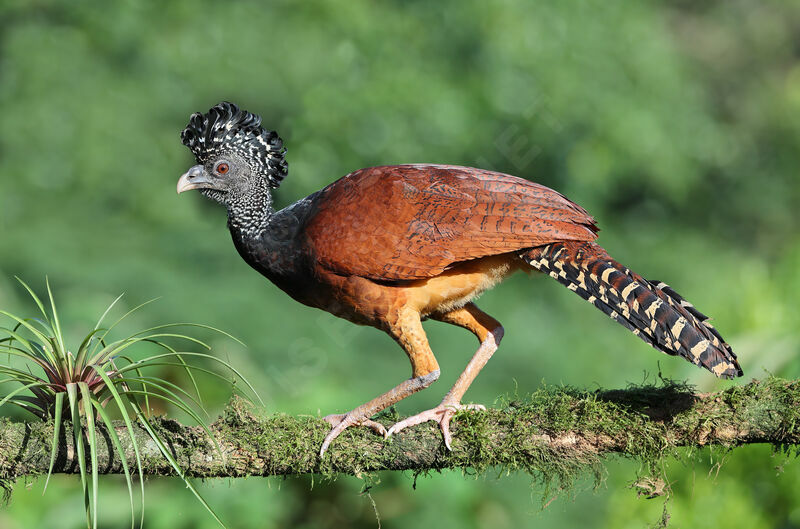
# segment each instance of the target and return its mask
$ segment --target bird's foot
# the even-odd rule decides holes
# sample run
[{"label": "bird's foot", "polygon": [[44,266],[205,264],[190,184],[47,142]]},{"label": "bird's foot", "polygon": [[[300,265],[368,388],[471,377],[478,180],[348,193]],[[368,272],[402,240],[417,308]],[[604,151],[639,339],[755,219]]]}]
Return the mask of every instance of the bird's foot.
[{"label": "bird's foot", "polygon": [[337,437],[347,428],[354,425],[363,426],[367,426],[377,433],[385,437],[387,436],[387,430],[383,425],[366,417],[361,417],[353,411],[345,414],[333,414],[323,417],[323,420],[329,423],[332,428],[325,438],[320,451],[320,457],[322,457],[330,444]]},{"label": "bird's foot", "polygon": [[456,412],[462,410],[475,410],[486,411],[485,406],[477,404],[469,404],[465,405],[458,402],[449,403],[444,401],[436,407],[407,418],[394,424],[387,432],[386,437],[398,432],[406,428],[430,421],[438,422],[443,435],[445,445],[448,450],[452,450],[451,444],[452,438],[450,431],[450,421]]}]

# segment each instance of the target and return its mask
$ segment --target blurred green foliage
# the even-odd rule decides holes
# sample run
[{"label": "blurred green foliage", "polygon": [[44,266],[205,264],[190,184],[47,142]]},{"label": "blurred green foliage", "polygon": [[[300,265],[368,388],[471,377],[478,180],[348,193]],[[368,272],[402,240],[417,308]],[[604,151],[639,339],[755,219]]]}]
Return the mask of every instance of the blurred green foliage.
[{"label": "blurred green foliage", "polygon": [[[405,378],[409,368],[400,348],[376,330],[359,328],[293,302],[243,263],[229,242],[223,211],[199,197],[175,195],[176,178],[194,162],[178,137],[189,116],[227,98],[258,114],[286,140],[291,173],[276,195],[279,206],[287,204],[362,166],[409,162],[453,163],[501,170],[552,186],[593,212],[603,229],[600,242],[620,261],[648,277],[667,281],[709,315],[740,356],[746,375],[799,377],[800,215],[800,5],[796,2],[549,2],[503,1],[383,2],[119,1],[0,0],[0,306],[19,313],[29,308],[12,280],[13,274],[41,287],[48,273],[74,336],[121,291],[128,306],[162,295],[130,328],[176,320],[203,322],[231,331],[250,346],[246,349],[220,341],[216,352],[249,375],[273,411],[313,414],[347,410]],[[520,276],[485,296],[481,305],[507,326],[503,346],[466,397],[490,405],[499,394],[528,391],[542,382],[615,388],[658,371],[706,389],[728,385],[680,360],[661,356],[552,280]],[[459,473],[419,477],[383,473],[370,491],[385,528],[436,524],[438,528],[529,526],[642,527],[661,518],[662,501],[638,499],[626,486],[637,474],[635,463],[611,460],[604,488],[557,499],[541,510],[540,493],[525,476],[463,478]],[[675,526],[800,527],[797,463],[757,447],[731,451],[717,476],[718,453],[668,465],[675,492],[669,507]],[[204,494],[232,528],[377,526],[373,509],[359,479],[345,477],[331,484],[308,479],[215,481],[203,485]],[[19,485],[9,506],[0,511],[1,527],[82,527],[84,514],[76,478],[60,478],[42,500],[40,481]],[[397,407],[404,414],[436,404],[476,347],[468,333],[433,323],[427,328],[443,369],[441,382]],[[175,479],[148,481],[148,528],[213,527],[213,523]],[[127,525],[126,494],[122,480],[108,477],[103,497],[120,509],[103,507],[104,528]],[[221,407],[228,395],[224,386],[207,384],[209,399]]]}]

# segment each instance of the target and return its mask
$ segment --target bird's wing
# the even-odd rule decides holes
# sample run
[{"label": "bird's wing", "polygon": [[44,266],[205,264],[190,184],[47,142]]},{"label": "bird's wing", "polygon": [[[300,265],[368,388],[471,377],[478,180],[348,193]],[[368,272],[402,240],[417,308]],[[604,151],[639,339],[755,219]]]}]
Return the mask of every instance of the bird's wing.
[{"label": "bird's wing", "polygon": [[551,189],[514,176],[471,168],[436,165],[402,165],[361,169],[338,180],[316,194],[305,229],[306,240],[318,264],[335,273],[389,281],[418,279],[436,276],[455,263],[563,240],[593,241],[596,237],[595,221],[585,210]]}]

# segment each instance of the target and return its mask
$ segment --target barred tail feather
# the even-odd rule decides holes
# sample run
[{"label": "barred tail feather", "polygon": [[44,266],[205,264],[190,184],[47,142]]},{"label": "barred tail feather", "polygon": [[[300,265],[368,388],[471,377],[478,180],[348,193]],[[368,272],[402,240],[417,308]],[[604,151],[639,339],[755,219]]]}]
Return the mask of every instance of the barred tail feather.
[{"label": "barred tail feather", "polygon": [[736,356],[707,318],[665,283],[647,280],[612,259],[604,249],[597,244],[588,242],[567,241],[529,249],[521,254],[522,259],[538,270],[549,275],[588,301],[653,347],[667,354],[680,356],[695,364],[706,368],[719,377],[731,378],[743,375]]}]

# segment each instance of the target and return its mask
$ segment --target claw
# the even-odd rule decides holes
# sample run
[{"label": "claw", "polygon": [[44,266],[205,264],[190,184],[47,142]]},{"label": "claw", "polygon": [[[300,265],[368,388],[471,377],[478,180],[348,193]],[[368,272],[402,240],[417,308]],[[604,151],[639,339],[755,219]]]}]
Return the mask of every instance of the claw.
[{"label": "claw", "polygon": [[333,414],[323,417],[323,420],[329,423],[332,428],[325,438],[319,454],[321,459],[325,452],[333,440],[337,438],[345,429],[354,425],[370,427],[376,433],[386,437],[388,436],[386,428],[381,424],[368,418],[359,417],[350,413],[344,414]]},{"label": "claw", "polygon": [[386,438],[404,429],[413,426],[429,421],[434,421],[438,423],[442,432],[446,448],[452,452],[452,437],[450,431],[450,421],[456,412],[462,410],[475,410],[486,411],[485,406],[477,404],[469,404],[465,405],[458,403],[446,403],[444,402],[436,407],[422,412],[398,422],[389,428],[386,434]]}]

